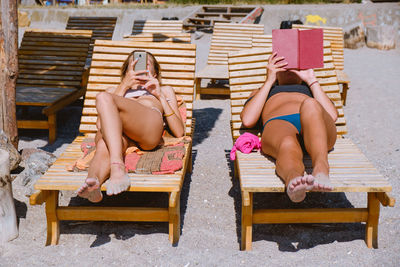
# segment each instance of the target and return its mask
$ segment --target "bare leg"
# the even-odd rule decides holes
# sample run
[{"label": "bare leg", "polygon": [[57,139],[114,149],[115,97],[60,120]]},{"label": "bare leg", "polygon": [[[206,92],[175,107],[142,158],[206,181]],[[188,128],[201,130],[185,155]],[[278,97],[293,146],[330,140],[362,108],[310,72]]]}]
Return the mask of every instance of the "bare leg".
[{"label": "bare leg", "polygon": [[101,126],[100,130],[104,141],[109,151],[110,177],[106,184],[108,195],[118,194],[128,189],[130,185],[130,180],[126,173],[123,160],[123,132],[128,136],[139,143],[143,149],[153,149],[160,141],[163,128],[163,122],[162,118],[158,112],[133,100],[128,99],[104,92],[98,94],[96,98],[96,107],[100,118]]},{"label": "bare leg", "polygon": [[[90,164],[87,177],[84,184],[82,186],[78,191],[79,196],[87,199],[92,202],[99,202],[102,200],[103,196],[100,190],[100,187],[109,176],[110,174],[110,164],[104,164],[104,162],[109,162],[110,160],[108,149],[104,141],[100,132],[98,132],[95,139],[96,143],[96,151],[94,156]],[[123,147],[125,150],[128,144],[127,140],[123,136]],[[101,128],[98,126],[99,130]]]},{"label": "bare leg", "polygon": [[309,98],[303,102],[300,108],[300,114],[302,129],[302,133],[304,140],[305,147],[312,160],[313,170],[312,174],[315,179],[314,190],[321,191],[331,191],[333,187],[330,182],[329,178],[329,174],[328,151],[334,146],[336,139],[336,127],[334,121],[319,103],[315,99]]},{"label": "bare leg", "polygon": [[297,137],[297,130],[291,123],[281,120],[273,120],[266,125],[262,137],[262,148],[263,152],[275,158],[276,160],[276,172],[285,182],[289,198],[294,202],[301,202],[306,197],[306,191],[313,189],[314,178],[308,175],[304,175],[305,168],[302,160],[303,158],[303,152]]}]

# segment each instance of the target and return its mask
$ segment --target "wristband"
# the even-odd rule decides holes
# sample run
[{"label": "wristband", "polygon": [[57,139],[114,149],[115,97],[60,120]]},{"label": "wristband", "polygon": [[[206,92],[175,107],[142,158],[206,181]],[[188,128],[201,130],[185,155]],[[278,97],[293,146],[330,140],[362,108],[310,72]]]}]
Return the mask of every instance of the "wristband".
[{"label": "wristband", "polygon": [[308,85],[310,87],[310,89],[312,85],[319,82],[318,81],[317,79],[316,81],[315,81]]}]

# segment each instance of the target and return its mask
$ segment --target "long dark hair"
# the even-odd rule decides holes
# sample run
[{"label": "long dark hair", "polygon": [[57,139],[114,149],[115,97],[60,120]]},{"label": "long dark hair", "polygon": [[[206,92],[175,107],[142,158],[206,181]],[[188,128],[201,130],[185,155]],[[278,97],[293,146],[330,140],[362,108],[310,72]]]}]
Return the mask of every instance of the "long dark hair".
[{"label": "long dark hair", "polygon": [[153,54],[147,51],[143,50],[133,50],[129,55],[123,64],[121,68],[121,81],[125,76],[129,66],[129,61],[135,52],[146,52],[153,64],[154,69],[156,76],[160,83],[161,85],[161,69],[160,65]]}]

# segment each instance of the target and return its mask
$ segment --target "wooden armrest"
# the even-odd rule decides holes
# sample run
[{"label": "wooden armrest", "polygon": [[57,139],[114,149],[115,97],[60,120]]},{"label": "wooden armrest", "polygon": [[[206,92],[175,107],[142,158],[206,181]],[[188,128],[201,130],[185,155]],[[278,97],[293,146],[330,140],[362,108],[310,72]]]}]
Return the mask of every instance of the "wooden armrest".
[{"label": "wooden armrest", "polygon": [[384,192],[380,192],[376,194],[378,195],[377,196],[382,205],[385,206],[394,207],[395,203],[395,198],[391,197],[388,193]]},{"label": "wooden armrest", "polygon": [[49,195],[49,191],[44,191],[40,190],[38,191],[37,191],[30,196],[30,205],[40,205],[44,203]]},{"label": "wooden armrest", "polygon": [[336,70],[338,82],[341,83],[350,83],[350,80],[347,74],[341,70]]}]

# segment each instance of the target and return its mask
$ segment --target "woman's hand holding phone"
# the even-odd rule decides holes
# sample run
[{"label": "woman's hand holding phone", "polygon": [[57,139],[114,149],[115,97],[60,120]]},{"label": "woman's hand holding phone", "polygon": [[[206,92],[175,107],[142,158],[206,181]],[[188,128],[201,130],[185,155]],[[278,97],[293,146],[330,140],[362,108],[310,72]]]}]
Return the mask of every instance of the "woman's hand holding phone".
[{"label": "woman's hand holding phone", "polygon": [[138,60],[136,59],[137,60],[132,60],[129,65],[128,69],[123,80],[121,81],[121,85],[123,89],[122,95],[124,95],[128,89],[137,89],[139,85],[140,86],[144,86],[144,85],[146,81],[140,78],[144,77],[143,74],[147,74],[149,70],[134,71],[135,66]]}]

